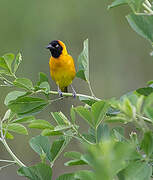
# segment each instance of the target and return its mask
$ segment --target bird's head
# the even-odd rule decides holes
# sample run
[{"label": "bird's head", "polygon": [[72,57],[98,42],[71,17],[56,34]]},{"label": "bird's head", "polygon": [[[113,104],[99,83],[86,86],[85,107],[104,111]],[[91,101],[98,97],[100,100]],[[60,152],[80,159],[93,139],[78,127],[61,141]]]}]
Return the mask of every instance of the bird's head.
[{"label": "bird's head", "polygon": [[66,49],[65,45],[62,41],[58,40],[55,40],[48,44],[48,46],[46,48],[50,50],[51,53],[54,58],[58,58],[62,53],[67,52]]}]

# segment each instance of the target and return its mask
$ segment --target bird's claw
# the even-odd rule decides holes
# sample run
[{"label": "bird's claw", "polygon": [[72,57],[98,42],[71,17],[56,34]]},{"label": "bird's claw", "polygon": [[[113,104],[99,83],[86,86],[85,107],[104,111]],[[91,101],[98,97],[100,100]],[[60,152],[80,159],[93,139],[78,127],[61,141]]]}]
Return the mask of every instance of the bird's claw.
[{"label": "bird's claw", "polygon": [[76,98],[76,92],[71,84],[72,92],[73,99],[74,98]]},{"label": "bird's claw", "polygon": [[76,92],[75,91],[73,92],[72,93],[73,98],[76,98]]},{"label": "bird's claw", "polygon": [[58,91],[59,97],[63,97],[62,91],[61,91],[59,87],[58,86]]}]

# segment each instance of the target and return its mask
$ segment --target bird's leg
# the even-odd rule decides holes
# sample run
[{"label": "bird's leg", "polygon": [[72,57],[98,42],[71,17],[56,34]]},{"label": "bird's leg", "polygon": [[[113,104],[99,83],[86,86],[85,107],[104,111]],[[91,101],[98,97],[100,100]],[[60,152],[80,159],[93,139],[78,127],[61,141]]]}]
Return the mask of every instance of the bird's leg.
[{"label": "bird's leg", "polygon": [[73,87],[72,85],[71,85],[73,97],[76,98],[76,92]]},{"label": "bird's leg", "polygon": [[58,85],[58,92],[60,97],[63,97],[61,89],[60,89]]}]

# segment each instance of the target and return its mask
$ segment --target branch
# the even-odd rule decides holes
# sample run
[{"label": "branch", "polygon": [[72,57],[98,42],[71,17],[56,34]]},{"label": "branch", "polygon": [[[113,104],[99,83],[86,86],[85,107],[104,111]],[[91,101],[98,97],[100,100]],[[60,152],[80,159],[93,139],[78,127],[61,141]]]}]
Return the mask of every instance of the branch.
[{"label": "branch", "polygon": [[[82,94],[76,94],[76,97],[81,97],[95,100],[100,101],[101,99],[91,96]],[[68,97],[73,97],[73,94],[71,93],[66,93],[62,92],[62,95]],[[56,91],[49,91],[49,94],[57,95],[60,94]],[[38,91],[36,92],[44,92],[40,90]]]}]

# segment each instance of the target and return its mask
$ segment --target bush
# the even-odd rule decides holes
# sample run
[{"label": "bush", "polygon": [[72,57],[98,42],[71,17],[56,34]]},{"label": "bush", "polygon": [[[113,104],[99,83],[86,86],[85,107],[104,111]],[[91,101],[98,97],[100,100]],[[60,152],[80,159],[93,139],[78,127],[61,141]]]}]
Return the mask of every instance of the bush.
[{"label": "bush", "polygon": [[[64,156],[71,159],[65,163],[65,166],[85,166],[87,170],[82,170],[61,175],[56,180],[111,180],[115,179],[122,180],[148,180],[152,177],[153,145],[153,81],[149,81],[147,86],[126,94],[119,99],[111,99],[103,100],[96,97],[92,91],[89,75],[88,40],[85,40],[83,50],[78,59],[78,71],[76,76],[87,83],[91,92],[91,96],[82,94],[76,94],[77,98],[85,105],[70,108],[70,119],[65,116],[62,112],[50,112],[55,121],[55,125],[43,119],[36,119],[34,115],[40,112],[46,107],[50,105],[56,101],[60,101],[64,97],[73,97],[72,93],[64,93],[62,98],[50,99],[50,94],[58,96],[58,92],[50,90],[47,76],[43,72],[39,73],[39,80],[34,85],[30,79],[17,77],[16,73],[22,60],[20,52],[15,58],[14,54],[6,54],[0,58],[0,74],[1,86],[5,86],[20,89],[11,91],[6,97],[4,103],[8,108],[4,116],[1,120],[0,128],[1,132],[0,140],[12,158],[12,160],[0,160],[8,164],[0,168],[2,169],[10,165],[15,164],[19,166],[18,173],[20,176],[24,176],[31,180],[52,180],[52,169],[57,159],[62,153],[66,146],[68,146],[74,137],[83,147],[84,152],[82,153],[75,151],[65,152]],[[131,8],[132,12],[126,17],[131,27],[139,34],[148,40],[153,44],[153,9],[151,3],[147,0],[135,1],[127,0],[115,0],[108,8],[112,8],[123,4],[127,4]],[[17,133],[23,135],[28,135],[28,128],[39,129],[42,134],[32,138],[29,142],[30,147],[40,156],[40,163],[28,167],[16,157],[6,142],[7,139],[14,139],[13,133]],[[76,113],[88,124],[89,128],[87,133],[81,133],[76,120]],[[124,134],[128,124],[134,127],[128,134]],[[57,136],[51,145],[49,136]]]}]

